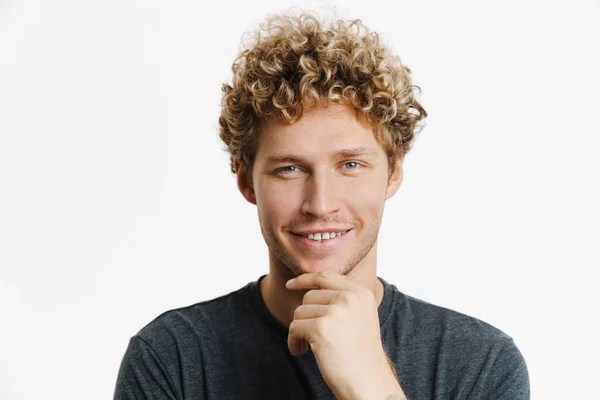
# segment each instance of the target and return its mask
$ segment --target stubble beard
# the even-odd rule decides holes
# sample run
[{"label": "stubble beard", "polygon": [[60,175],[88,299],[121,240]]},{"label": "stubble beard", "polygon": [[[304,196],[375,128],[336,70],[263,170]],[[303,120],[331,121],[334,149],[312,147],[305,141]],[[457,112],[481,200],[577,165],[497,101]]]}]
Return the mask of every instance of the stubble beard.
[{"label": "stubble beard", "polygon": [[[363,232],[364,238],[361,243],[357,243],[360,247],[358,251],[352,253],[341,268],[335,268],[335,271],[342,275],[348,275],[366,256],[371,250],[376,243],[383,215],[384,207],[383,203],[378,213],[374,215],[371,221],[371,227],[365,232]],[[277,237],[268,223],[262,217],[260,211],[258,211],[259,222],[264,239],[271,253],[282,267],[287,268],[294,276],[298,276],[305,273],[305,272],[296,260],[291,256],[282,243]]]}]

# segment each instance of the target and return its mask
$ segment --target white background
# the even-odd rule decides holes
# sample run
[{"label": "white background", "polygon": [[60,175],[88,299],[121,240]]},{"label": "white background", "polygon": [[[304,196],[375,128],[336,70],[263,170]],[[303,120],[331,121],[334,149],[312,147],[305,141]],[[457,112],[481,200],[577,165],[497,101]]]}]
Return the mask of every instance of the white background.
[{"label": "white background", "polygon": [[0,399],[111,399],[119,364],[130,337],[161,312],[226,294],[268,272],[267,254],[254,207],[242,200],[217,133],[221,84],[231,78],[230,68],[244,31],[252,30],[265,15],[298,6],[319,11],[335,8],[342,18],[360,18],[379,33],[413,71],[413,81],[423,89],[421,100],[431,117],[405,162],[405,178],[399,193],[388,202],[381,231],[378,274],[408,294],[482,319],[512,335],[528,362],[533,399],[600,399],[598,283],[599,206],[600,6],[598,1],[412,1],[228,2],[103,0],[0,1]]}]

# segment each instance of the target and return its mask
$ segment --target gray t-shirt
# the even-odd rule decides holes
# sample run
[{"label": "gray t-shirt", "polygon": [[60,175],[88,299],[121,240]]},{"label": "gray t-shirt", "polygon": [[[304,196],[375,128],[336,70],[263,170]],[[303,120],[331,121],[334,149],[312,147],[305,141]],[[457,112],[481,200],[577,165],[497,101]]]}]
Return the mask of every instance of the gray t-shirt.
[{"label": "gray t-shirt", "polygon": [[[334,399],[333,394],[322,378],[313,353],[309,351],[302,356],[292,356],[287,347],[288,328],[270,313],[261,296],[259,283],[265,275],[236,291],[218,298],[163,313],[131,338],[119,370],[114,399],[262,399]],[[529,398],[529,380],[525,361],[511,338],[489,324],[468,316],[415,299],[402,293],[393,285],[380,278],[384,285],[384,296],[378,310],[382,338],[387,354],[394,363],[402,387],[409,400],[432,399],[469,399],[520,400]]]}]

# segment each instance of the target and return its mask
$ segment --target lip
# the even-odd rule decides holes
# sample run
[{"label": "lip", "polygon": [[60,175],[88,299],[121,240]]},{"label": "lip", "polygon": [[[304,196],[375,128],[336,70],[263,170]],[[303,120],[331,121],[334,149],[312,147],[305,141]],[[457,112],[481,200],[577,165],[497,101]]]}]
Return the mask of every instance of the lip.
[{"label": "lip", "polygon": [[344,234],[351,230],[353,228],[338,228],[335,227],[331,228],[318,229],[299,231],[295,231],[292,233],[299,235],[307,235],[310,233],[323,233],[340,232],[344,232]]},{"label": "lip", "polygon": [[[311,250],[332,250],[338,247],[344,243],[348,239],[347,237],[353,233],[353,229],[351,229],[346,231],[343,235],[331,239],[319,241],[312,240],[295,233],[290,233],[294,242],[297,243],[304,248]],[[331,232],[333,231],[322,231],[325,232]],[[313,232],[320,232],[318,231],[310,231]],[[336,232],[334,229],[333,232]]]}]

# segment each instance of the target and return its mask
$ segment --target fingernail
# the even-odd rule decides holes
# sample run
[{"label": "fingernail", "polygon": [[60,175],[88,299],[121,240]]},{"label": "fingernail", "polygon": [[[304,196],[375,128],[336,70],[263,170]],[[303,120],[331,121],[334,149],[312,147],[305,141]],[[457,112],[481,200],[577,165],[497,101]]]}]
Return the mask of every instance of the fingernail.
[{"label": "fingernail", "polygon": [[295,278],[293,278],[289,280],[286,283],[286,287],[288,287],[292,286],[295,282]]}]

